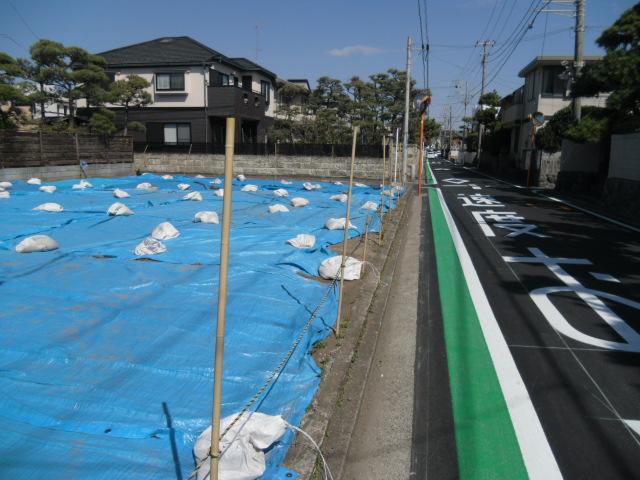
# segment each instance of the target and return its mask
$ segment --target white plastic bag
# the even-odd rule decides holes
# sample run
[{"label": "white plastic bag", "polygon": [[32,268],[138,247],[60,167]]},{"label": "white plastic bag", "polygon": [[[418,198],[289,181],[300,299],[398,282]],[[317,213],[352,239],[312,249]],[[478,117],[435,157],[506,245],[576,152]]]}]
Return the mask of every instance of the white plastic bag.
[{"label": "white plastic bag", "polygon": [[194,221],[195,222],[219,224],[219,219],[218,214],[214,211],[200,211],[195,214]]},{"label": "white plastic bag", "polygon": [[368,187],[368,185],[361,183],[357,182],[353,184],[355,185],[353,186],[360,187]]},{"label": "white plastic bag", "polygon": [[[326,222],[325,227],[330,230],[345,230],[346,218],[329,218]],[[357,229],[350,221],[349,226],[350,229]]]},{"label": "white plastic bag", "polygon": [[254,192],[258,190],[258,186],[256,185],[249,184],[242,187],[241,191],[246,192]]},{"label": "white plastic bag", "polygon": [[142,182],[136,186],[136,189],[147,190],[152,189],[153,187],[151,183],[147,182]]},{"label": "white plastic bag", "polygon": [[219,178],[215,178],[214,180],[209,183],[218,184],[216,185],[222,184],[222,180]]},{"label": "white plastic bag", "polygon": [[152,238],[158,240],[167,240],[175,238],[179,236],[180,232],[169,222],[163,222],[154,228],[151,235]]},{"label": "white plastic bag", "polygon": [[303,207],[309,204],[309,200],[305,198],[300,197],[296,197],[291,200],[291,205],[295,207]]},{"label": "white plastic bag", "polygon": [[132,215],[135,213],[124,204],[119,202],[116,202],[111,205],[107,211],[108,215],[115,216],[127,216]]},{"label": "white plastic bag", "polygon": [[294,238],[287,240],[287,243],[297,248],[310,248],[314,247],[316,240],[316,236],[309,234],[299,234]]},{"label": "white plastic bag", "polygon": [[282,188],[274,190],[274,195],[278,197],[287,197],[288,195],[288,191],[285,189]]},{"label": "white plastic bag", "polygon": [[186,190],[190,188],[190,185],[185,183],[181,183],[177,185],[178,189],[182,190]]},{"label": "white plastic bag", "polygon": [[343,193],[339,194],[333,195],[329,198],[332,200],[343,202],[346,202],[348,199],[348,195]]},{"label": "white plastic bag", "polygon": [[323,188],[318,184],[313,184],[309,182],[305,182],[304,184],[303,182],[303,188],[306,190],[315,190]]},{"label": "white plastic bag", "polygon": [[203,198],[200,192],[190,192],[183,197],[184,200],[198,201],[202,201],[204,199]]},{"label": "white plastic bag", "polygon": [[10,192],[8,191],[0,191],[0,199],[9,199],[10,197]]},{"label": "white plastic bag", "polygon": [[51,185],[49,186],[43,186],[39,187],[39,190],[48,193],[54,193],[57,189],[57,187],[55,186]]},{"label": "white plastic bag", "polygon": [[237,180],[241,181],[245,181],[246,179],[245,175],[241,174],[240,174],[236,176]]},{"label": "white plastic bag", "polygon": [[21,253],[44,252],[54,250],[59,248],[58,242],[46,235],[35,235],[26,238],[17,245],[15,249],[16,252]]},{"label": "white plastic bag", "polygon": [[378,204],[375,202],[371,201],[367,201],[359,208],[364,209],[365,209],[374,211],[378,209]]},{"label": "white plastic bag", "polygon": [[283,179],[281,182],[281,184],[286,185],[290,185],[294,182],[286,180]]},{"label": "white plastic bag", "polygon": [[287,212],[289,212],[289,209],[285,206],[281,204],[276,204],[268,207],[270,213]]},{"label": "white plastic bag", "polygon": [[81,189],[92,188],[93,186],[91,183],[84,179],[81,179],[79,183],[72,186],[73,189]]},{"label": "white plastic bag", "polygon": [[117,187],[114,191],[114,197],[119,198],[127,198],[131,196],[125,191],[118,188]]},{"label": "white plastic bag", "polygon": [[37,211],[60,212],[61,212],[65,209],[60,204],[56,203],[44,203],[42,204],[37,206],[32,209],[32,210]]},{"label": "white plastic bag", "polygon": [[4,181],[0,182],[0,188],[7,189],[11,188],[13,186],[12,182],[7,181]]},{"label": "white plastic bag", "polygon": [[174,178],[172,175],[166,174],[167,175],[163,175],[162,178],[166,180],[170,180]]},{"label": "white plastic bag", "polygon": [[38,178],[33,177],[29,179],[28,179],[26,183],[33,185],[39,185],[41,184],[41,180]]},{"label": "white plastic bag", "polygon": [[[254,480],[263,475],[266,469],[266,463],[264,451],[281,438],[287,430],[288,426],[281,416],[273,416],[255,412],[245,412],[221,440],[220,444],[221,456],[219,466],[219,480]],[[211,442],[211,427],[208,427],[198,438],[194,447],[194,454],[199,465],[196,476],[196,480],[204,480],[209,478],[210,461],[208,461]],[[237,415],[232,415],[222,419],[220,426],[223,433]]]},{"label": "white plastic bag", "polygon": [[166,246],[161,242],[157,240],[150,237],[148,237],[139,244],[138,244],[134,251],[135,254],[139,256],[146,255],[153,255],[163,253],[167,250]]},{"label": "white plastic bag", "polygon": [[[319,273],[323,278],[328,279],[340,278],[340,269],[342,258],[339,254],[324,260],[319,267]],[[344,280],[357,280],[360,278],[362,266],[362,262],[352,257],[346,257],[344,271]]]},{"label": "white plastic bag", "polygon": [[341,185],[343,185],[343,183],[339,181],[336,181],[332,184],[340,186]]},{"label": "white plastic bag", "polygon": [[224,197],[224,189],[217,189],[214,194],[215,195],[219,197]]},{"label": "white plastic bag", "polygon": [[198,174],[194,177],[197,178],[205,178],[204,175],[200,174]]}]

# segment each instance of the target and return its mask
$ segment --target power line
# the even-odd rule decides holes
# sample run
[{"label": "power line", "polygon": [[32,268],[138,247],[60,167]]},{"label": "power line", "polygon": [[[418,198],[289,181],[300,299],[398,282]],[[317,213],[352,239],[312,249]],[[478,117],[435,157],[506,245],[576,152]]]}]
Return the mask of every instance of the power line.
[{"label": "power line", "polygon": [[25,46],[18,42],[11,36],[8,34],[0,33],[0,38],[5,38],[9,40],[19,47],[25,50],[27,50]]},{"label": "power line", "polygon": [[20,19],[22,22],[31,33],[36,39],[37,40],[40,38],[34,31],[26,21],[11,1],[9,0],[8,2],[9,4]]}]

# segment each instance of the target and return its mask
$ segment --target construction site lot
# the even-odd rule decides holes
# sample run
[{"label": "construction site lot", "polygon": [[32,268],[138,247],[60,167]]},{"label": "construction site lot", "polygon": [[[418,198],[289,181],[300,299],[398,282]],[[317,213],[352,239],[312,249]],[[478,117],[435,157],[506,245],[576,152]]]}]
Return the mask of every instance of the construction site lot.
[{"label": "construction site lot", "polygon": [[[14,181],[0,200],[0,416],[2,469],[8,478],[27,478],[45,475],[50,479],[87,478],[107,479],[188,478],[196,466],[193,449],[197,438],[211,423],[223,197],[222,178],[144,174],[140,176],[47,182]],[[343,241],[344,230],[326,228],[346,216],[348,183],[234,178],[222,413],[224,419],[246,410],[280,417],[298,427],[320,384],[323,371],[312,355],[315,345],[334,335],[338,312],[339,283],[320,276],[321,262],[337,255],[335,247]],[[362,261],[364,232],[379,232],[383,215],[397,206],[399,190],[356,183],[353,188],[349,253]],[[291,429],[266,450],[266,471],[261,478],[295,478],[282,464],[296,433]],[[56,243],[53,250],[25,253],[25,239],[43,234]],[[299,248],[288,242],[301,234],[315,236],[314,246]],[[45,204],[57,204],[44,210],[33,210]]]}]

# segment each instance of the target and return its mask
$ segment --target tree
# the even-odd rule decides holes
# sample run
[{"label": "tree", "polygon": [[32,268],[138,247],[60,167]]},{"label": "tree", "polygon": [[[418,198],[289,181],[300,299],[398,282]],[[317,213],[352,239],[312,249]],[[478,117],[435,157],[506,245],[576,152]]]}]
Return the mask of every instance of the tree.
[{"label": "tree", "polygon": [[603,92],[610,92],[606,105],[611,109],[614,115],[614,128],[619,131],[636,130],[640,127],[640,2],[625,12],[621,16],[613,25],[603,32],[596,42],[605,49],[606,54],[602,61],[589,64],[583,68],[580,77],[576,79],[572,91],[573,96],[593,96]]},{"label": "tree", "polygon": [[115,113],[108,109],[104,108],[100,108],[94,112],[89,121],[89,126],[92,132],[100,135],[109,136],[113,135],[117,130],[114,120],[115,120]]},{"label": "tree", "polygon": [[610,119],[612,114],[609,109],[588,106],[583,108],[583,114],[580,122],[575,121],[571,108],[567,107],[556,112],[543,127],[536,132],[536,147],[548,152],[560,151],[563,139],[568,139],[578,143],[601,143],[607,140],[610,134]]},{"label": "tree", "polygon": [[[12,57],[4,52],[0,52],[0,128],[7,128],[11,126],[9,119],[9,115],[11,112],[15,103],[16,102],[24,99],[23,91],[16,85],[16,79],[24,74],[20,64]],[[8,107],[6,112],[1,106],[8,102]]]},{"label": "tree", "polygon": [[88,103],[96,99],[98,86],[104,85],[109,79],[104,70],[106,62],[103,58],[92,54],[81,48],[72,46],[67,48],[61,43],[48,40],[39,40],[32,48],[32,56],[40,69],[40,75],[45,79],[45,83],[53,87],[52,97],[57,100],[65,100],[68,104],[70,123],[71,128],[75,127],[75,108],[77,99],[87,97]]},{"label": "tree", "polygon": [[128,121],[129,108],[140,108],[152,102],[152,96],[145,90],[151,85],[147,80],[137,75],[129,75],[123,80],[116,80],[111,86],[108,97],[112,104],[120,106],[124,108],[124,135],[128,135],[128,129],[130,125]]},{"label": "tree", "polygon": [[25,74],[24,77],[35,85],[36,89],[30,93],[29,99],[32,103],[40,105],[40,116],[44,121],[46,105],[56,98],[56,93],[46,88],[52,78],[53,72],[52,67],[57,67],[61,65],[60,58],[64,50],[64,46],[60,43],[45,39],[41,39],[34,43],[29,50],[31,59],[18,59]]}]

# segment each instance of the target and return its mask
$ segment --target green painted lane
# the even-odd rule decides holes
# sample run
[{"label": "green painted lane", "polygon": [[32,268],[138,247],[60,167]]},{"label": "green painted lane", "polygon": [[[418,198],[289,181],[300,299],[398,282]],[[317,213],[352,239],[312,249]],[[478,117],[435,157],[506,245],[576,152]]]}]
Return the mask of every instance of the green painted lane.
[{"label": "green painted lane", "polygon": [[[428,186],[430,208],[433,226],[438,276],[453,406],[454,423],[460,475],[461,479],[526,479],[528,476],[506,403],[483,334],[436,190]],[[427,169],[429,183],[433,183],[431,172]]]}]

